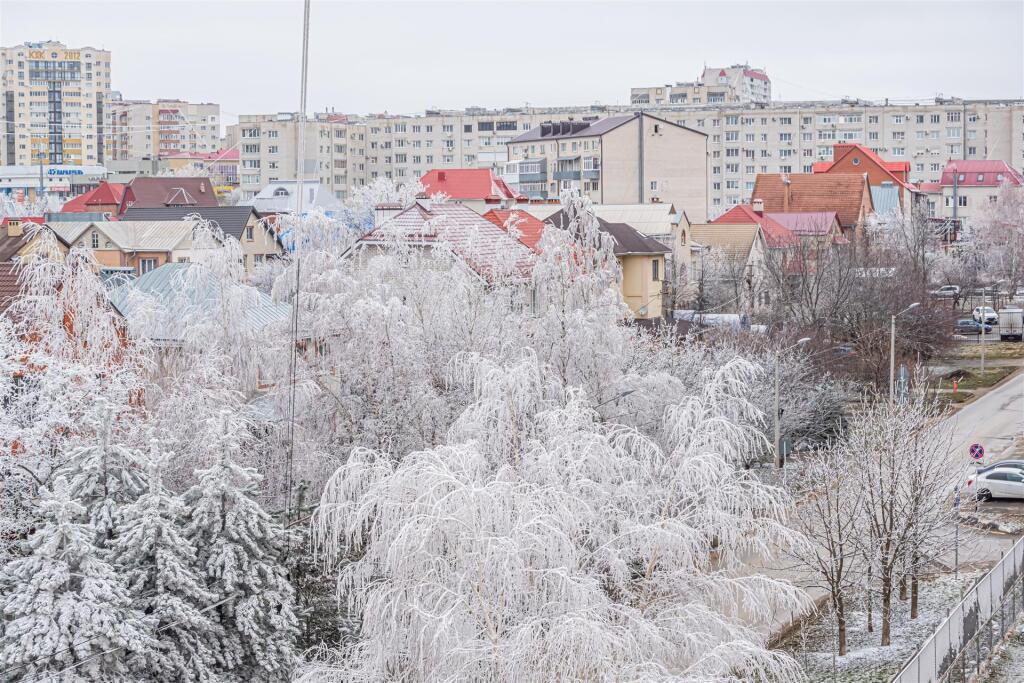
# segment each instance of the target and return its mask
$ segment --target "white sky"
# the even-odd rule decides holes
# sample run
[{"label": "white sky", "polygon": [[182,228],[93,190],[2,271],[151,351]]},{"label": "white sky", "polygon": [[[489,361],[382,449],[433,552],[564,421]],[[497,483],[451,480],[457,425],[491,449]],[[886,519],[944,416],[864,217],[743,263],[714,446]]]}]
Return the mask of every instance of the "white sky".
[{"label": "white sky", "polygon": [[[924,99],[939,93],[974,98],[1024,98],[1024,1],[904,2],[884,1],[748,2],[351,2],[313,1],[308,109],[358,113],[389,111],[409,114],[436,107],[554,105],[628,102],[629,87],[695,79],[705,62],[716,66],[745,61],[768,70],[777,99],[865,98]],[[88,45],[113,51],[113,88],[130,99],[179,98],[220,103],[228,121],[240,114],[297,110],[302,6],[300,0],[162,0],[100,1],[0,0],[0,45],[55,38],[75,48]]]}]

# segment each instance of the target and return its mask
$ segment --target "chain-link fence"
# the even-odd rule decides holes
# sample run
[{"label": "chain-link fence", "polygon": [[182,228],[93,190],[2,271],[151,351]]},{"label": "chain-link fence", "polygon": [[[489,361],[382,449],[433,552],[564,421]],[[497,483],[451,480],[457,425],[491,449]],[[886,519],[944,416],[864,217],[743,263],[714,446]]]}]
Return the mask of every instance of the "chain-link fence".
[{"label": "chain-link fence", "polygon": [[1020,539],[1002,559],[970,589],[959,604],[954,607],[939,627],[893,679],[892,683],[965,683],[978,674],[997,646],[1024,610],[1024,539]]}]

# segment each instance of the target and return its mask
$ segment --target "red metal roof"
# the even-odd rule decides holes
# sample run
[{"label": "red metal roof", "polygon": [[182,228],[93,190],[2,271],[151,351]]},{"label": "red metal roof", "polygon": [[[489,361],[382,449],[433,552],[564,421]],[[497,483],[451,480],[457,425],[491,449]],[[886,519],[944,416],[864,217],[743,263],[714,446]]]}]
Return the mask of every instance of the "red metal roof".
[{"label": "red metal roof", "polygon": [[[827,173],[835,163],[852,152],[856,152],[872,161],[891,176],[892,180],[899,185],[912,190],[913,186],[903,180],[910,171],[910,162],[904,161],[887,161],[883,159],[870,149],[857,143],[835,143],[833,147],[833,162],[817,162],[812,165],[812,173]],[[897,176],[897,173],[903,174],[903,177]]]},{"label": "red metal roof", "polygon": [[945,186],[952,186],[954,182],[954,176],[960,176],[956,183],[960,186],[997,187],[1005,182],[1018,186],[1024,185],[1024,177],[1004,161],[1000,160],[956,160],[948,162],[941,176],[940,185]]},{"label": "red metal roof", "polygon": [[125,189],[120,213],[122,213],[130,207],[143,208],[158,208],[168,206],[215,207],[219,204],[210,179],[202,177],[136,177]]},{"label": "red metal roof", "polygon": [[42,224],[45,222],[45,218],[41,216],[24,216],[18,217],[8,216],[4,216],[0,223],[0,227],[5,227],[9,225],[10,219],[15,218],[22,223],[29,223]]},{"label": "red metal roof", "polygon": [[77,213],[94,211],[96,206],[120,206],[124,193],[125,185],[118,183],[110,183],[102,180],[99,185],[92,190],[67,201],[62,208],[62,212]]},{"label": "red metal roof", "polygon": [[768,81],[769,79],[766,74],[761,72],[747,69],[743,71],[743,76],[753,78],[759,80]]},{"label": "red metal roof", "polygon": [[428,197],[441,192],[455,200],[472,200],[489,201],[497,203],[503,200],[524,199],[526,197],[515,192],[489,169],[457,168],[459,169],[435,169],[427,172],[420,180]]},{"label": "red metal roof", "polygon": [[743,224],[750,223],[759,224],[764,235],[766,243],[769,248],[782,248],[794,246],[798,243],[798,238],[791,230],[767,215],[755,212],[751,205],[740,204],[735,206],[711,222],[713,224]]},{"label": "red metal roof", "polygon": [[[518,232],[518,240],[535,252],[540,253],[538,245],[544,231],[544,222],[528,212],[511,209],[493,209],[483,214],[484,218],[500,228],[507,231],[507,226],[514,223]],[[515,218],[510,222],[510,218],[514,214]]]}]

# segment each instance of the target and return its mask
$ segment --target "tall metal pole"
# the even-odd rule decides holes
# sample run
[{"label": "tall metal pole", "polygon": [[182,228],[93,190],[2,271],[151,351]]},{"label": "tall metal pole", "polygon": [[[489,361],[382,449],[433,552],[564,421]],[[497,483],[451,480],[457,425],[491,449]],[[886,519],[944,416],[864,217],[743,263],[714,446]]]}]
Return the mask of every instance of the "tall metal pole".
[{"label": "tall metal pole", "polygon": [[895,345],[896,323],[896,315],[894,314],[891,318],[890,343],[890,367],[889,390],[889,395],[890,403],[894,402],[895,392]]},{"label": "tall metal pole", "polygon": [[780,368],[781,356],[777,355],[775,364],[774,383],[774,411],[773,409],[774,422],[775,465],[780,468],[784,466],[781,448],[779,405],[780,401]]},{"label": "tall metal pole", "polygon": [[985,370],[985,327],[987,318],[983,298],[983,304],[981,308],[981,324],[980,333],[981,355],[980,373],[984,376]]}]

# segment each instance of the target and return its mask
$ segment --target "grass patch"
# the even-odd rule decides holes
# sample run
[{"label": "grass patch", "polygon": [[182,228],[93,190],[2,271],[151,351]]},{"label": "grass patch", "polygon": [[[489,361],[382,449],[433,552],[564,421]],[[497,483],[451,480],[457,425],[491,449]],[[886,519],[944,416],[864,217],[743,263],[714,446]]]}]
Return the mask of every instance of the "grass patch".
[{"label": "grass patch", "polygon": [[986,368],[984,372],[977,368],[960,368],[946,373],[938,382],[936,386],[937,390],[952,392],[952,386],[954,378],[958,381],[958,391],[969,391],[993,386],[1005,378],[1018,368],[1011,366],[995,366]]},{"label": "grass patch", "polygon": [[[1018,342],[987,341],[984,345],[986,359],[1009,359],[1024,358],[1024,343]],[[944,357],[951,360],[962,359],[980,359],[982,344],[973,342],[965,342],[955,345]]]}]

